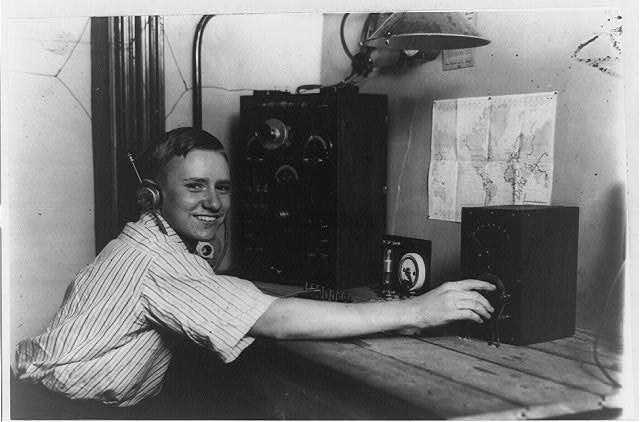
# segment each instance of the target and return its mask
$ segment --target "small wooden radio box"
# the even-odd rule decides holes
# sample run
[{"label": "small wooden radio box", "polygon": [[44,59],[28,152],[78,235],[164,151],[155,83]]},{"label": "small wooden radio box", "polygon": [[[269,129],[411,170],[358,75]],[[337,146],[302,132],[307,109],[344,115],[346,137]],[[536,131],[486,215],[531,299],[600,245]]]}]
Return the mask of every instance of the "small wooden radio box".
[{"label": "small wooden radio box", "polygon": [[579,209],[575,207],[518,205],[486,207],[463,208],[461,224],[461,268],[463,278],[477,278],[489,281],[498,286],[495,293],[486,295],[496,309],[492,318],[483,324],[469,323],[463,324],[465,336],[518,345],[522,345],[545,341],[573,335],[575,330],[578,235]]}]

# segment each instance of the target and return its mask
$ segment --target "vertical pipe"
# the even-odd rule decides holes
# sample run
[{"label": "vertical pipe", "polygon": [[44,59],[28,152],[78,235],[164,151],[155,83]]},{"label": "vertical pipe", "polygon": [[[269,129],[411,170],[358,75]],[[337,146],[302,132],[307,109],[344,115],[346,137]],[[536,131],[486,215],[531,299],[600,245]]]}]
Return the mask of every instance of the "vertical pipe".
[{"label": "vertical pipe", "polygon": [[193,88],[193,127],[200,129],[202,128],[202,100],[201,77],[201,48],[203,32],[206,25],[215,15],[204,15],[197,25],[194,38],[192,64]]},{"label": "vertical pipe", "polygon": [[113,200],[114,212],[113,231],[116,232],[119,221],[120,200],[119,189],[120,184],[119,161],[119,150],[122,144],[122,139],[126,139],[126,127],[125,123],[126,119],[126,77],[127,73],[126,64],[126,35],[124,17],[115,17],[113,21],[115,45],[114,47],[115,63],[115,79],[114,84],[115,90],[114,94],[116,107],[114,115],[115,126],[116,128],[113,148],[111,152],[111,162],[113,163],[115,171],[112,180],[114,192]]},{"label": "vertical pipe", "polygon": [[149,80],[151,88],[149,95],[149,99],[152,109],[150,112],[150,119],[149,138],[150,144],[143,146],[146,150],[151,144],[160,142],[165,132],[165,113],[164,90],[164,28],[162,18],[157,16],[151,16],[149,20]]},{"label": "vertical pipe", "polygon": [[129,16],[124,18],[126,31],[125,41],[128,54],[126,55],[127,59],[127,65],[125,66],[127,73],[125,81],[125,104],[126,116],[131,116],[134,118],[125,118],[126,135],[123,141],[124,148],[121,148],[118,162],[123,162],[124,157],[123,152],[128,151],[134,146],[138,131],[138,123],[139,113],[137,101],[137,97],[138,91],[137,87],[138,83],[137,79],[138,55],[139,53],[137,49],[136,40],[135,20],[140,17]]},{"label": "vertical pipe", "polygon": [[133,200],[137,181],[127,159],[127,152],[139,153],[147,150],[151,143],[160,140],[165,128],[164,104],[163,27],[161,17],[110,17],[106,18],[92,18],[91,49],[93,141],[96,218],[95,228],[97,252],[118,233],[124,223],[136,217],[137,211]]},{"label": "vertical pipe", "polygon": [[137,106],[137,119],[138,123],[134,143],[128,150],[132,151],[134,147],[139,151],[143,151],[143,146],[148,143],[149,133],[149,91],[153,88],[149,84],[150,81],[148,77],[149,70],[147,37],[148,25],[147,27],[148,18],[143,18],[137,15],[135,18],[135,35],[136,55],[138,62],[135,68],[136,72],[135,98]]},{"label": "vertical pipe", "polygon": [[91,106],[92,114],[92,137],[94,181],[95,250],[97,254],[113,237],[116,229],[117,209],[116,205],[117,187],[115,183],[117,171],[115,163],[112,158],[116,143],[117,129],[113,117],[113,112],[116,108],[116,102],[114,84],[116,77],[114,36],[114,18],[100,17],[92,17],[91,22],[91,64],[92,72],[91,76],[92,98]]}]

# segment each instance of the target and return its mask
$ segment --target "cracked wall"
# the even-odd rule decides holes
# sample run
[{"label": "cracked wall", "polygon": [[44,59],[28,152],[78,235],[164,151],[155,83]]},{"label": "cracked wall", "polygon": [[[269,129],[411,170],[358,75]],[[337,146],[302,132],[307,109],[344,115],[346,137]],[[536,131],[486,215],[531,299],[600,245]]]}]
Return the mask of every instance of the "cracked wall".
[{"label": "cracked wall", "polygon": [[[228,149],[236,127],[239,111],[239,96],[251,95],[253,90],[285,90],[294,91],[298,85],[319,83],[322,33],[322,14],[244,14],[244,15],[216,15],[207,25],[203,34],[202,49],[202,80],[203,128],[220,138]],[[196,26],[201,17],[200,15],[186,16],[164,16],[165,40],[166,129],[192,125],[192,44]]]},{"label": "cracked wall", "polygon": [[[11,275],[9,289],[11,351],[20,339],[39,333],[52,317],[60,304],[66,288],[77,272],[94,258],[94,206],[91,122],[90,18],[85,18],[8,19],[2,46],[7,55],[3,62],[3,139],[10,140],[3,151],[7,156],[6,174],[7,224],[3,222],[4,261]],[[254,89],[295,89],[298,85],[319,83],[322,15],[281,15],[228,15],[215,17],[208,25],[203,38],[203,127],[218,136],[229,149],[238,116],[240,95],[250,95]],[[166,126],[168,130],[176,127],[191,125],[191,55],[193,36],[200,15],[165,16]]]},{"label": "cracked wall", "polygon": [[21,338],[38,333],[54,314],[61,301],[65,288],[79,270],[94,258],[93,199],[93,173],[91,136],[90,57],[90,22],[88,18],[8,19],[2,49],[7,52],[3,62],[3,136],[7,179],[4,183],[8,224],[3,229],[6,264],[11,275],[10,285],[11,349]]}]

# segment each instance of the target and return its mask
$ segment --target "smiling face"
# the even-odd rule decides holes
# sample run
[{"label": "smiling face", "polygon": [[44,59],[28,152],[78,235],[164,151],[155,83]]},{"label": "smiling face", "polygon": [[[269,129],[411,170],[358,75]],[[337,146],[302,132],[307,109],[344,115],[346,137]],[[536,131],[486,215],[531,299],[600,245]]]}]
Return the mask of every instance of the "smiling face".
[{"label": "smiling face", "polygon": [[160,182],[162,197],[161,213],[174,230],[187,241],[206,241],[212,239],[223,220],[230,205],[231,184],[228,164],[226,159],[220,152],[200,149],[193,149],[184,156],[174,156],[165,167]]}]

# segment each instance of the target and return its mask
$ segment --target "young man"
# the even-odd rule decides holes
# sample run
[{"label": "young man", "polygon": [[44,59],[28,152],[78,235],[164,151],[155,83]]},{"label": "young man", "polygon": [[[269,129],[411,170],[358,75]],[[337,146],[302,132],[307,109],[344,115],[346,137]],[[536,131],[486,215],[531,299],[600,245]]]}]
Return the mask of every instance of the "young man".
[{"label": "young man", "polygon": [[231,184],[228,162],[221,143],[209,133],[191,128],[180,128],[170,132],[152,155],[153,174],[158,196],[136,222],[127,224],[120,235],[106,246],[91,264],[82,270],[67,289],[61,307],[43,334],[18,344],[13,371],[18,379],[42,385],[48,390],[66,397],[122,407],[131,406],[159,393],[172,355],[163,333],[169,331],[185,337],[216,354],[225,362],[233,361],[256,337],[325,339],[364,335],[376,332],[411,328],[419,329],[464,319],[480,322],[489,318],[493,308],[477,290],[492,290],[494,285],[476,280],[447,283],[423,295],[400,302],[378,302],[351,304],[315,301],[296,298],[277,298],[264,294],[247,280],[215,274],[206,260],[193,253],[197,241],[211,240],[226,216],[231,200]]}]

